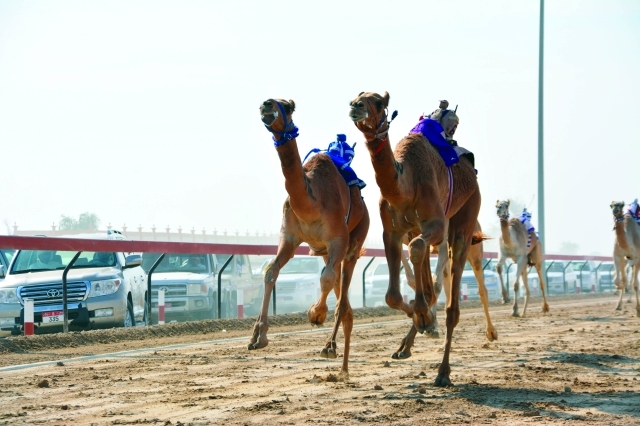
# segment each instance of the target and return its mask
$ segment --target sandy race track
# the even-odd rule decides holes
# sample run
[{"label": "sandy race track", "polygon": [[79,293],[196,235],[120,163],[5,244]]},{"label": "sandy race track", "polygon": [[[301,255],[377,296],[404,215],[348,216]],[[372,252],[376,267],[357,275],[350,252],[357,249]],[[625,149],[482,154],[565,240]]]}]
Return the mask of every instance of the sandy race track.
[{"label": "sandy race track", "polygon": [[[437,388],[433,384],[441,357],[442,340],[418,336],[411,359],[398,361],[389,358],[410,326],[403,316],[361,316],[354,331],[349,382],[335,381],[342,359],[328,361],[317,356],[331,328],[315,329],[292,320],[291,325],[271,324],[269,346],[261,351],[246,351],[249,319],[234,330],[230,320],[220,325],[230,329],[211,331],[215,325],[180,335],[149,333],[142,339],[126,338],[104,332],[77,333],[71,341],[49,336],[5,339],[0,348],[0,424],[155,424],[160,425],[251,424],[385,424],[402,425],[431,424],[640,424],[640,318],[636,318],[633,305],[625,303],[622,311],[614,312],[615,300],[610,294],[551,298],[551,313],[543,317],[535,298],[525,318],[511,318],[508,306],[492,305],[492,317],[500,339],[489,343],[484,337],[484,318],[474,305],[463,309],[460,325],[456,328],[452,356],[452,388]],[[441,336],[445,321],[440,321]]]}]

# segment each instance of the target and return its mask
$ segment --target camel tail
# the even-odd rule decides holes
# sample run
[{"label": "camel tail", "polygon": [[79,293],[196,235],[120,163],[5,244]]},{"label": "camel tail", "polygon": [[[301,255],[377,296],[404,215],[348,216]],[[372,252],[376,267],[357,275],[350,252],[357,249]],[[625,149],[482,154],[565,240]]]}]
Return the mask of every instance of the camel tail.
[{"label": "camel tail", "polygon": [[362,247],[358,255],[358,259],[366,254],[366,248]]},{"label": "camel tail", "polygon": [[477,232],[472,235],[472,240],[471,244],[474,245],[479,243],[485,240],[492,239],[492,238],[488,236],[481,232]]}]

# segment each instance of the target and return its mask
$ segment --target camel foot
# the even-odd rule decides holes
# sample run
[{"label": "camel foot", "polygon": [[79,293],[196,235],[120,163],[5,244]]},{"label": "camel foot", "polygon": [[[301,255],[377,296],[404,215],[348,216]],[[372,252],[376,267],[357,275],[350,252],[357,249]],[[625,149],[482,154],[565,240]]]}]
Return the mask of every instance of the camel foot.
[{"label": "camel foot", "polygon": [[640,308],[636,308],[636,316],[639,317],[640,317]]},{"label": "camel foot", "polygon": [[320,356],[323,358],[332,359],[336,359],[337,357],[337,347],[336,342],[328,342],[326,346],[321,350]]},{"label": "camel foot", "polygon": [[510,298],[508,296],[504,296],[503,294],[502,300],[502,304],[507,304],[511,302]]},{"label": "camel foot", "polygon": [[490,341],[498,340],[498,334],[494,327],[492,327],[487,329],[485,334],[487,339]]},{"label": "camel foot", "polygon": [[253,342],[248,344],[248,350],[254,350],[263,348],[267,346],[269,342],[267,338],[262,338],[258,339],[254,344]]},{"label": "camel foot", "polygon": [[545,302],[542,307],[542,312],[546,314],[547,312],[548,314],[550,310],[549,309],[549,305]]},{"label": "camel foot", "polygon": [[450,387],[454,386],[447,375],[445,375],[439,374],[435,380],[435,385],[439,387]]},{"label": "camel foot", "polygon": [[432,338],[436,339],[440,337],[439,335],[439,331],[438,331],[436,326],[432,327],[434,328],[425,331],[424,333],[428,338]]},{"label": "camel foot", "polygon": [[621,305],[621,303],[618,303],[615,309],[616,310],[622,310]]},{"label": "camel foot", "polygon": [[411,346],[407,344],[407,339],[406,337],[402,340],[400,348],[392,355],[392,359],[406,359],[410,357],[411,357]]},{"label": "camel foot", "polygon": [[413,320],[414,325],[420,334],[425,334],[438,333],[437,329],[435,326],[435,319],[430,309],[426,308],[427,309],[414,309]]},{"label": "camel foot", "polygon": [[513,311],[511,316],[514,317],[520,317],[518,310],[515,310]]},{"label": "camel foot", "polygon": [[320,326],[324,324],[328,310],[326,303],[322,306],[315,304],[310,307],[308,311],[308,317],[310,324]]}]

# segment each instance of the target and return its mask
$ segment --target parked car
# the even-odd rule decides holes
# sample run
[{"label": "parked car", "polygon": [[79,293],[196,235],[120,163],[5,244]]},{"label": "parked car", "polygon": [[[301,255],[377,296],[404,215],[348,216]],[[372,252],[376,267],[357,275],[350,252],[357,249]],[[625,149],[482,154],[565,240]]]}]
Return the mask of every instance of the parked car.
[{"label": "parked car", "polygon": [[[127,327],[146,322],[145,310],[146,274],[141,267],[142,259],[139,254],[128,254],[117,252],[82,252],[69,270],[67,278],[69,330],[85,330],[94,328]],[[34,322],[36,334],[47,332],[62,331],[63,316],[62,277],[63,272],[77,252],[73,251],[29,250],[18,250],[0,286],[0,335],[21,334],[24,323],[24,298],[34,299]],[[67,238],[81,238],[119,240],[125,239],[118,231],[107,231],[107,233],[74,235]]]},{"label": "parked car", "polygon": [[[463,298],[463,289],[465,284],[467,287],[468,300],[480,300],[480,297],[478,289],[478,283],[474,272],[469,262],[466,262],[464,268],[461,280],[461,290],[460,294]],[[498,274],[489,266],[483,269],[484,283],[488,293],[488,299],[491,300],[500,299],[502,296]],[[482,265],[484,266],[490,261],[487,259],[483,259]]]},{"label": "parked car", "polygon": [[[176,320],[197,320],[218,318],[218,273],[231,255],[217,254],[186,254],[168,253],[162,260],[154,271],[151,278],[152,292],[152,313],[157,316],[158,296],[159,289],[163,289],[165,293],[165,321]],[[234,255],[234,257],[222,272],[221,283],[221,318],[237,318],[238,293],[242,292],[242,301],[248,315],[261,300],[258,280],[254,280],[248,255]],[[159,257],[159,253],[144,253],[142,266],[147,273]]]},{"label": "parked car", "polygon": [[[575,270],[568,264],[568,261],[554,260],[556,261],[550,260],[544,262],[544,269],[546,273],[547,286],[549,294],[565,294],[565,283],[566,281],[567,294],[576,292],[576,287],[578,280]],[[528,274],[528,281],[530,285],[530,291],[534,288],[539,286],[539,278],[536,269],[532,267]]]},{"label": "parked car", "polygon": [[[288,261],[286,265],[280,270],[276,283],[276,313],[286,313],[303,311],[307,311],[309,307],[319,299],[321,291],[320,288],[320,277],[325,266],[323,258],[318,256],[296,255]],[[327,304],[330,310],[335,309],[336,299],[333,289],[327,299]],[[270,259],[263,264],[265,266],[272,260]]]},{"label": "parked car", "polygon": [[[389,284],[389,270],[387,262],[383,261],[376,266],[372,274],[365,279],[365,295],[366,305],[369,307],[382,306],[386,306],[386,301],[385,299]],[[400,291],[403,296],[407,296],[410,301],[416,296],[414,291],[408,284],[403,265],[401,265],[400,274]]]},{"label": "parked car", "polygon": [[599,288],[599,291],[605,292],[606,291],[616,291],[616,287],[614,282],[615,276],[615,269],[613,261],[605,261],[600,264],[597,269],[597,280]]},{"label": "parked car", "polygon": [[581,292],[585,293],[594,291],[598,291],[597,285],[596,272],[596,262],[592,261],[572,261],[571,265],[574,270],[576,274],[577,279]]}]

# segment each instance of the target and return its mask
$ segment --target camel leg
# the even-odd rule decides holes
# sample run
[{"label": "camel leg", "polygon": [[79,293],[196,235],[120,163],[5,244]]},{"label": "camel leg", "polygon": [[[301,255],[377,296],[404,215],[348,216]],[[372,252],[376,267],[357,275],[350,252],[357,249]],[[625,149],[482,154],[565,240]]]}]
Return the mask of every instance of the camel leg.
[{"label": "camel leg", "polygon": [[[432,306],[431,310],[433,317],[433,327],[429,337],[439,338],[437,315],[437,300],[443,288],[444,288],[448,300],[450,285],[450,264],[447,238],[448,226],[448,219],[445,223],[444,239],[438,247],[438,255],[435,273],[434,290],[436,301]],[[430,271],[430,266],[428,263],[425,267]],[[428,252],[427,257],[430,256]]]},{"label": "camel leg", "polygon": [[524,301],[524,305],[522,313],[523,318],[525,316],[528,305],[530,298],[530,292],[528,284],[528,278],[527,274],[528,270],[526,263],[525,265],[522,272],[521,278],[524,286],[525,292]]},{"label": "camel leg", "polygon": [[292,236],[285,235],[281,235],[279,247],[276,257],[270,262],[266,268],[264,276],[264,290],[261,310],[254,326],[253,333],[248,346],[248,350],[259,349],[268,346],[267,330],[268,332],[268,310],[272,292],[278,277],[280,271],[293,256],[300,243],[298,239]]},{"label": "camel leg", "polygon": [[460,310],[459,306],[460,284],[465,263],[467,259],[467,252],[468,248],[471,244],[471,230],[468,231],[466,238],[464,234],[456,232],[452,236],[450,231],[449,241],[453,243],[452,248],[451,275],[452,273],[450,298],[447,302],[446,315],[446,335],[443,359],[441,363],[435,383],[436,386],[452,386],[450,375],[451,369],[449,360],[450,356],[453,332],[455,327],[459,323]]},{"label": "camel leg", "polygon": [[399,348],[392,356],[393,359],[408,359],[411,355],[411,347],[413,347],[416,335],[417,335],[417,331],[416,327],[412,324],[410,329],[407,335],[402,339],[401,344]]},{"label": "camel leg", "polygon": [[[400,288],[400,267],[402,254],[402,240],[404,236],[397,233],[384,230],[383,235],[383,239],[385,250],[385,254],[389,270],[389,283],[385,299],[388,306],[393,309],[400,310],[406,313],[408,317],[412,317],[413,313],[413,309],[410,304],[404,303]],[[414,267],[414,274],[416,278],[416,288],[418,287],[419,273]]]},{"label": "camel leg", "polygon": [[480,244],[472,245],[469,249],[468,256],[468,260],[471,265],[478,284],[478,289],[484,311],[486,322],[486,328],[485,335],[489,341],[497,340],[498,334],[491,321],[488,304],[488,293],[484,281],[484,272],[482,268],[483,250],[483,246],[481,242]]},{"label": "camel leg", "polygon": [[[520,316],[518,306],[518,293],[520,286],[520,279],[522,275],[526,268],[527,259],[527,255],[521,255],[516,258],[516,264],[517,268],[514,283],[514,301],[512,315],[514,317]],[[527,302],[526,294],[525,297],[525,306]]]},{"label": "camel leg", "polygon": [[509,300],[508,292],[506,288],[502,274],[502,271],[507,259],[507,258],[500,254],[499,260],[496,266],[496,272],[498,273],[500,281],[502,294],[502,303],[504,304],[509,303],[510,299]]},{"label": "camel leg", "polygon": [[549,313],[549,306],[547,302],[546,295],[546,281],[544,272],[543,268],[544,268],[542,260],[534,264],[539,278],[539,284],[542,295],[543,300],[542,311],[544,313]]},{"label": "camel leg", "polygon": [[627,285],[627,279],[625,267],[626,260],[623,256],[615,255],[614,260],[615,275],[614,282],[617,288],[620,292],[620,296],[615,310],[622,310],[622,302],[624,294],[625,289]]},{"label": "camel leg", "polygon": [[[328,253],[325,259],[326,265],[321,275],[320,280],[321,293],[320,298],[317,303],[311,306],[307,312],[309,321],[313,325],[322,325],[326,319],[326,315],[328,311],[326,300],[330,292],[335,289],[337,281],[340,275],[340,269],[341,262],[345,255],[347,248],[347,236],[333,239],[327,243],[327,249]],[[339,298],[339,290],[335,296]]]},{"label": "camel leg", "polygon": [[444,237],[445,220],[437,218],[433,218],[420,223],[421,235],[413,239],[409,245],[409,251],[410,259],[414,267],[414,273],[420,282],[416,281],[416,299],[413,308],[413,321],[419,333],[433,333],[434,318],[430,308],[435,304],[436,299],[432,277],[429,266],[429,256],[428,258],[429,247],[435,244],[440,244]]},{"label": "camel leg", "polygon": [[638,271],[639,273],[638,265],[638,261],[634,261],[634,263],[632,267],[631,276],[631,283],[635,292],[636,304],[636,316],[640,318],[640,299],[638,293],[639,288],[638,277]]}]

